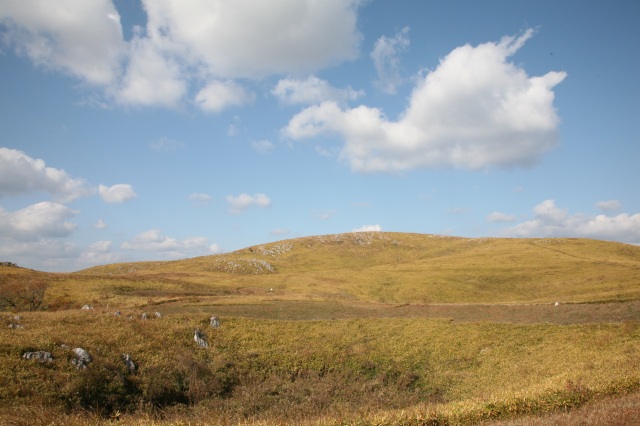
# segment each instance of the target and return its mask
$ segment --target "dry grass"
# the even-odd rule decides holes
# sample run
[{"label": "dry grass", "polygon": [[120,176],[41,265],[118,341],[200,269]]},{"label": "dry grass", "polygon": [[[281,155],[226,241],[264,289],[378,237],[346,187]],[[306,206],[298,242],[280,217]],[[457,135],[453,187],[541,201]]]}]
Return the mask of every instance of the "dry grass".
[{"label": "dry grass", "polygon": [[[637,413],[635,393],[640,386],[640,247],[586,240],[470,239],[411,234],[358,233],[298,239],[253,247],[233,253],[178,261],[107,265],[71,274],[45,274],[22,269],[0,267],[0,274],[19,274],[48,280],[47,312],[22,313],[22,329],[9,329],[10,316],[5,313],[0,329],[0,424],[17,424],[328,424],[380,425],[387,424],[473,424],[485,421],[559,422],[582,415],[614,422],[614,412]],[[95,359],[86,371],[78,371],[69,361],[73,355],[61,344],[88,349]],[[24,352],[34,350],[50,351],[56,360],[50,365],[20,358]],[[197,348],[192,337],[195,326],[206,331],[210,349]],[[119,356],[129,352],[140,368],[135,373],[127,372]],[[206,322],[212,313],[222,318],[222,328],[211,329]],[[161,319],[139,320],[141,312],[164,314]],[[91,304],[97,309],[80,311],[83,304]]]},{"label": "dry grass", "polygon": [[489,423],[487,426],[598,426],[602,425],[615,426],[634,426],[638,425],[640,417],[640,393],[633,393],[628,395],[613,397],[608,397],[594,401],[572,410],[567,410],[557,413],[535,416],[528,416],[520,418]]},{"label": "dry grass", "polygon": [[[224,318],[221,329],[207,328],[207,316],[173,315],[151,320],[128,319],[97,310],[91,311],[43,312],[23,315],[24,330],[0,330],[0,404],[6,412],[12,407],[48,407],[62,410],[97,412],[106,417],[121,412],[138,416],[165,413],[165,419],[199,420],[204,415],[214,423],[299,422],[321,418],[352,422],[355,418],[368,419],[369,424],[391,424],[433,412],[456,423],[578,405],[597,396],[634,389],[640,384],[638,352],[640,348],[640,325],[636,323],[559,326],[480,323],[455,324],[448,321],[400,318],[321,321],[283,321]],[[88,349],[95,361],[86,371],[78,371],[68,362],[72,354],[60,344]],[[41,349],[52,353],[56,362],[45,365],[21,358],[22,352]],[[210,349],[198,349],[191,337],[196,326],[207,331]],[[140,367],[136,373],[128,374],[119,358],[122,353],[130,353]]]},{"label": "dry grass", "polygon": [[[280,299],[295,300],[301,299],[353,301],[383,303],[533,303],[612,301],[640,300],[640,247],[616,243],[576,239],[472,239],[412,234],[382,233],[354,233],[319,237],[308,237],[244,249],[233,253],[169,262],[144,262],[133,264],[106,265],[81,272],[83,281],[92,277],[115,277],[140,282],[136,286],[153,286],[157,296],[167,298],[174,296],[266,296],[271,288]],[[141,288],[131,296],[143,296]]]}]

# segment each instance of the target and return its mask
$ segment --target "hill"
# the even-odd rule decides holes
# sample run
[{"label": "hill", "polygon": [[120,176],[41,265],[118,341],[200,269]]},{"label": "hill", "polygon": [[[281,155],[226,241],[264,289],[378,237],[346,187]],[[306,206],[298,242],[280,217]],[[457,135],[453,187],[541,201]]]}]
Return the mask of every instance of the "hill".
[{"label": "hill", "polygon": [[148,283],[153,283],[157,296],[171,297],[212,296],[276,296],[282,300],[332,300],[403,304],[452,303],[529,303],[623,301],[640,300],[640,247],[618,243],[583,239],[518,239],[484,238],[477,239],[415,234],[369,232],[299,238],[250,247],[231,253],[166,262],[143,262],[100,266],[77,272],[74,276],[125,278],[140,281],[139,287],[130,289],[131,295],[142,294]]},{"label": "hill", "polygon": [[[123,263],[99,266],[68,274],[53,274],[0,265],[0,278],[9,283],[47,283],[44,311],[3,312],[0,330],[0,424],[138,425],[273,424],[374,425],[479,424],[487,420],[512,420],[527,414],[535,417],[517,424],[546,424],[546,413],[566,412],[581,406],[578,416],[588,415],[590,403],[598,413],[595,425],[620,416],[636,420],[640,414],[640,285],[640,247],[586,239],[474,239],[429,235],[373,232],[306,237],[253,246],[231,253],[172,261]],[[75,348],[83,348],[92,357],[86,368],[79,368]],[[193,337],[195,328],[202,330],[207,347],[199,347]],[[220,328],[210,326],[210,315],[220,318]],[[134,368],[122,361],[124,354],[136,364]]]}]

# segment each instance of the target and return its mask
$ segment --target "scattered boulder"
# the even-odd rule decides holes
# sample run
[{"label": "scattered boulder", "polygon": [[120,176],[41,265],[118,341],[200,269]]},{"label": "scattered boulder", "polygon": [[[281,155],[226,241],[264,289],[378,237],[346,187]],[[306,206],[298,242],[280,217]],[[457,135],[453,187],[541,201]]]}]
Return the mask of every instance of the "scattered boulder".
[{"label": "scattered boulder", "polygon": [[122,354],[122,358],[128,371],[132,374],[137,368],[136,364],[131,360],[130,354],[126,353],[128,354]]},{"label": "scattered boulder", "polygon": [[554,306],[556,306],[556,307],[560,305],[560,302],[555,302]]},{"label": "scattered boulder", "polygon": [[219,319],[214,315],[213,314],[210,318],[210,323],[211,327],[216,328],[218,328],[220,325]]},{"label": "scattered boulder", "polygon": [[114,312],[114,316],[120,316],[123,314],[119,311],[115,311],[117,312]]},{"label": "scattered boulder", "polygon": [[162,314],[161,313],[156,311],[154,315],[155,315],[156,318],[162,318]]},{"label": "scattered boulder", "polygon": [[86,369],[88,364],[92,362],[92,358],[90,355],[85,349],[81,348],[74,348],[73,351],[75,358],[71,360],[71,363],[76,366],[78,370]]},{"label": "scattered boulder", "polygon": [[22,329],[23,327],[23,325],[14,323],[10,323],[8,327],[8,328],[13,329]]},{"label": "scattered boulder", "polygon": [[42,363],[49,362],[53,362],[53,357],[51,353],[50,352],[42,351],[33,351],[31,352],[26,352],[21,356],[25,359],[29,359],[27,360],[33,359],[38,361]]},{"label": "scattered boulder", "polygon": [[199,346],[204,348],[208,348],[209,346],[206,340],[205,341],[205,336],[197,327],[195,330],[194,336],[194,340],[197,344]]},{"label": "scattered boulder", "polygon": [[90,310],[94,309],[92,305],[90,305],[86,304],[82,306],[81,310]]},{"label": "scattered boulder", "polygon": [[21,321],[22,317],[20,315],[16,315],[12,318],[16,321]]}]

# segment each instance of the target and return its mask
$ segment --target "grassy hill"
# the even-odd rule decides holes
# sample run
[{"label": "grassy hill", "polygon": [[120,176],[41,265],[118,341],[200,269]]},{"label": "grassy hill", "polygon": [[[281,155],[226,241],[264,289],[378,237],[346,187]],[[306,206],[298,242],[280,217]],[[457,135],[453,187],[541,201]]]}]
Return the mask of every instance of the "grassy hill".
[{"label": "grassy hill", "polygon": [[[640,359],[640,247],[585,239],[471,239],[430,235],[371,232],[300,238],[250,247],[231,253],[173,261],[104,265],[68,274],[47,274],[26,269],[0,266],[0,276],[12,280],[45,280],[49,284],[44,312],[0,312],[0,424],[112,424],[156,425],[161,424],[348,424],[371,425],[470,424],[533,415],[532,425],[545,414],[596,404],[601,424],[620,410],[624,396],[626,416],[635,419],[640,412]],[[87,349],[94,359],[86,370],[78,370],[71,362],[75,346]],[[41,363],[21,357],[31,351],[51,352],[54,361]],[[198,348],[192,336],[196,327],[204,331],[209,348]],[[128,370],[120,357],[127,352],[138,366],[135,371]],[[213,313],[221,318],[221,328],[210,328],[208,320]],[[7,327],[16,321],[22,328]],[[80,310],[87,303],[94,309]]]},{"label": "grassy hill", "polygon": [[[101,266],[78,272],[77,277],[106,277],[139,280],[139,284],[130,290],[131,295],[142,295],[150,285],[154,290],[156,297],[226,296],[276,296],[280,299],[335,300],[386,303],[529,303],[623,301],[640,299],[640,247],[617,243],[579,239],[473,239],[428,235],[372,232],[308,237],[251,247],[231,253],[169,262],[144,262]],[[121,292],[127,290],[116,286]]]}]

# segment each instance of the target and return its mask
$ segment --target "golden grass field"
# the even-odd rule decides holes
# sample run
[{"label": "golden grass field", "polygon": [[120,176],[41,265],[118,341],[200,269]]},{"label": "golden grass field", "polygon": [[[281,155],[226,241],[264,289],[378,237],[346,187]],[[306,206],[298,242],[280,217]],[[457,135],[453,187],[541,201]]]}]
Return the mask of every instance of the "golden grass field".
[{"label": "golden grass field", "polygon": [[[0,333],[0,425],[53,424],[130,424],[134,425],[241,424],[402,425],[453,424],[633,424],[640,414],[640,246],[581,239],[471,239],[430,235],[371,232],[309,237],[250,247],[233,253],[167,262],[143,262],[100,266],[69,274],[53,274],[0,266],[4,282],[39,280],[49,284],[41,311],[1,312],[3,323]],[[71,364],[75,347],[85,348],[94,360],[81,371]],[[39,350],[52,353],[53,363],[22,358],[22,353]],[[199,348],[192,338],[196,327],[205,333],[209,348]],[[120,357],[128,353],[139,368],[129,372]],[[220,317],[220,328],[209,327],[210,315]],[[23,328],[12,329],[7,326],[18,321]],[[94,309],[79,309],[87,303]]]}]

